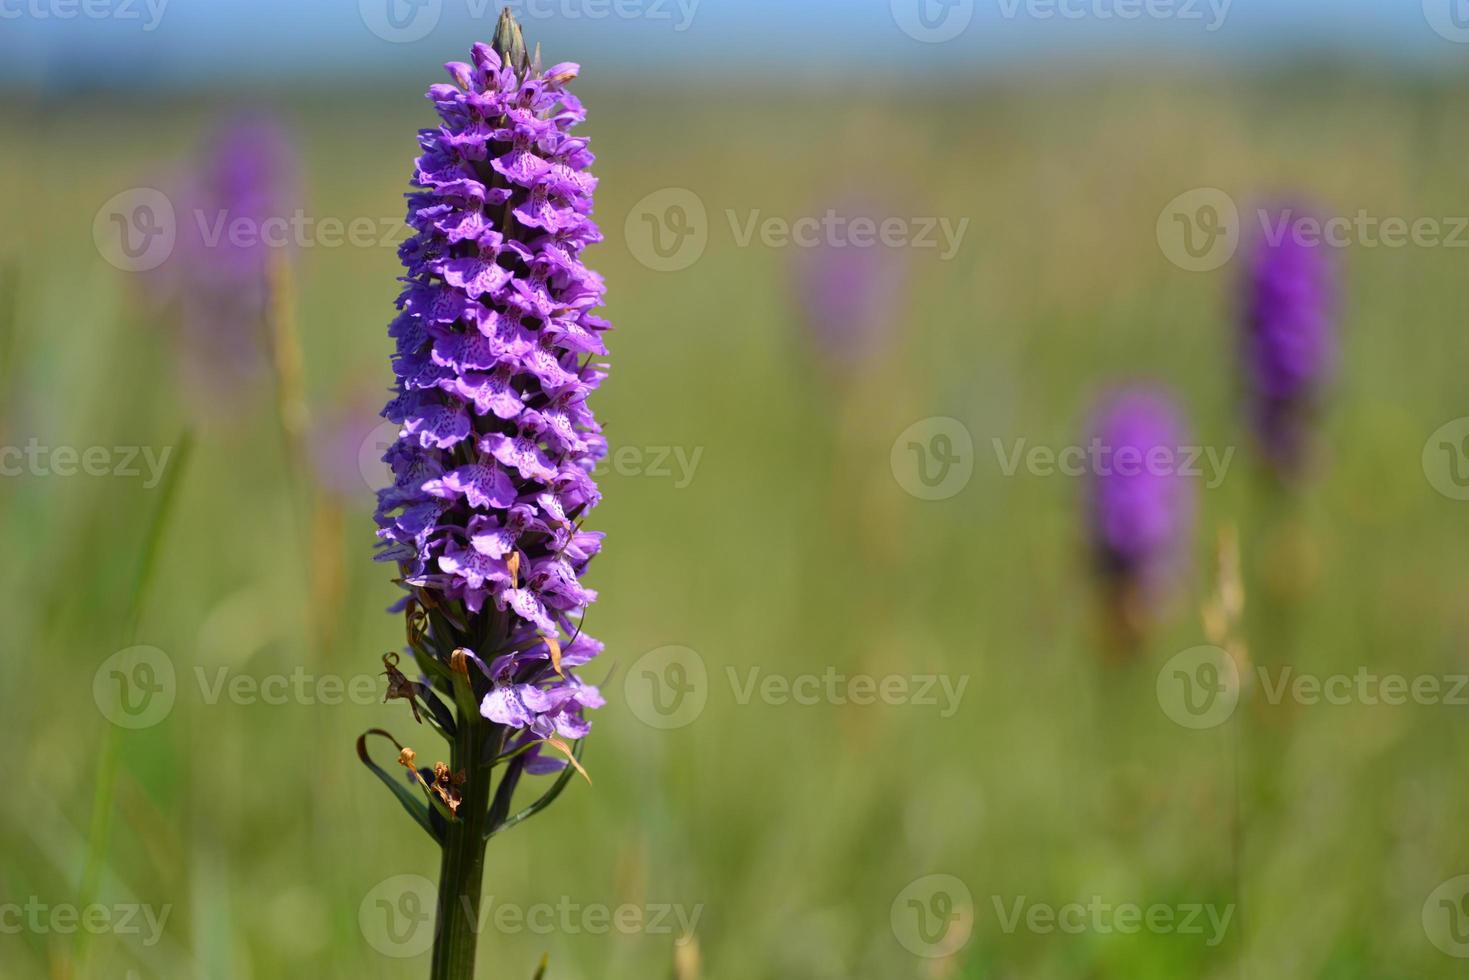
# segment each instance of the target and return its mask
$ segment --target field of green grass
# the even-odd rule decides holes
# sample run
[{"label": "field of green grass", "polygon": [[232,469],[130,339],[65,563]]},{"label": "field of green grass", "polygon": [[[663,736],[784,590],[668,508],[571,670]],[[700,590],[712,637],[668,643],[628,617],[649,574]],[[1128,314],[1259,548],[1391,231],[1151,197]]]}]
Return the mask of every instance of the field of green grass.
[{"label": "field of green grass", "polygon": [[[1172,265],[1156,238],[1159,212],[1181,192],[1212,186],[1241,202],[1300,192],[1331,214],[1441,219],[1467,214],[1465,82],[1326,72],[1273,76],[1178,70],[953,80],[929,91],[885,82],[664,94],[585,80],[605,242],[588,253],[608,282],[612,377],[592,401],[625,463],[602,475],[605,502],[588,524],[609,536],[590,578],[601,595],[585,625],[608,646],[589,674],[608,695],[584,754],[593,785],[576,780],[548,812],[490,842],[485,889],[493,915],[481,940],[480,977],[529,979],[547,952],[550,980],[898,980],[902,978],[1367,980],[1461,976],[1453,879],[1469,873],[1468,693],[1451,680],[1469,672],[1465,503],[1436,491],[1422,457],[1431,432],[1468,412],[1464,250],[1352,246],[1339,252],[1341,356],[1317,478],[1292,495],[1270,489],[1239,420],[1234,329],[1239,261],[1199,274]],[[443,752],[401,701],[381,704],[381,656],[404,640],[389,568],[372,562],[371,493],[316,490],[285,452],[271,380],[210,412],[183,395],[169,331],[141,302],[141,280],[104,262],[92,234],[103,201],[163,174],[227,113],[212,102],[143,105],[101,99],[0,109],[4,292],[0,315],[0,446],[141,447],[168,458],[161,477],[24,472],[0,478],[0,594],[7,596],[0,661],[0,736],[11,772],[0,800],[0,978],[424,977],[409,876],[435,876],[437,852],[353,754],[359,733],[385,727],[429,764]],[[1083,439],[1085,411],[1108,385],[1145,376],[1175,386],[1200,445],[1236,452],[1220,486],[1200,490],[1196,557],[1175,609],[1131,663],[1104,660],[1075,477],[1003,471],[995,443],[1062,447]],[[958,253],[906,252],[912,283],[886,349],[860,370],[836,371],[813,351],[793,301],[799,248],[740,241],[749,220],[819,215],[858,196],[884,216],[968,219]],[[1207,641],[1198,611],[1213,588],[1213,542],[1224,525],[1240,529],[1249,656],[1272,673],[1443,678],[1439,703],[1272,701],[1256,681],[1224,723],[1195,731],[1171,720],[1157,685],[1170,657]],[[298,250],[293,281],[307,401],[315,418],[387,389],[396,253],[380,245]],[[426,106],[413,90],[361,94],[342,88],[275,103],[301,144],[309,215],[396,220]],[[942,501],[910,495],[894,441],[915,422],[956,418],[973,441],[968,483]],[[640,261],[638,202],[667,187],[690,190],[704,208],[708,247],[687,268],[662,272]],[[167,715],[135,730],[108,719],[118,651],[157,649],[174,673]],[[830,694],[833,674],[907,684],[907,695],[864,704]],[[697,703],[663,717],[649,688],[675,660]],[[1128,906],[1164,909],[1172,925],[1121,927]],[[94,931],[66,917],[97,905]]]}]

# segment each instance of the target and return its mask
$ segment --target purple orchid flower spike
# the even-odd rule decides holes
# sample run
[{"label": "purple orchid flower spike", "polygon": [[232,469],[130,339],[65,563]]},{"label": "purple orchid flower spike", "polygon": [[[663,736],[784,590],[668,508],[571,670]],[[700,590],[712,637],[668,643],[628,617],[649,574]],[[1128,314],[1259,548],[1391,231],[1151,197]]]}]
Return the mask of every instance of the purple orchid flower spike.
[{"label": "purple orchid flower spike", "polygon": [[[603,539],[581,525],[601,497],[592,472],[607,448],[587,399],[606,378],[604,336],[610,325],[592,312],[602,302],[604,280],[582,263],[582,250],[602,237],[590,216],[596,184],[587,139],[571,134],[586,112],[566,87],[579,71],[569,62],[545,68],[527,56],[518,24],[504,11],[494,45],[474,44],[470,61],[445,65],[450,81],[427,91],[441,122],[423,132],[406,218],[414,233],[400,248],[405,283],[389,333],[395,342],[395,393],[382,415],[401,428],[385,455],[394,483],[378,493],[379,560],[395,563],[403,588],[409,647],[425,678],[417,685],[389,669],[390,696],[410,698],[451,742],[451,762],[422,771],[406,756],[423,799],[393,783],[403,803],[444,849],[432,977],[465,980],[472,976],[485,841],[551,802],[580,767],[579,755],[591,725],[585,714],[604,703],[596,688],[576,675],[603,647],[580,627],[595,594],[582,580]],[[523,776],[558,775],[540,798],[516,814],[510,805]]]},{"label": "purple orchid flower spike", "polygon": [[1321,402],[1336,363],[1334,268],[1325,241],[1301,233],[1301,219],[1311,217],[1311,211],[1290,207],[1266,210],[1273,217],[1251,246],[1243,285],[1241,353],[1248,416],[1264,461],[1276,475],[1288,481],[1300,477],[1311,463]]},{"label": "purple orchid flower spike", "polygon": [[1171,395],[1161,388],[1139,386],[1118,390],[1100,403],[1090,425],[1093,466],[1087,494],[1087,524],[1106,610],[1117,648],[1127,653],[1136,648],[1154,617],[1168,601],[1186,565],[1193,528],[1195,488],[1181,467],[1188,441],[1182,415]]}]

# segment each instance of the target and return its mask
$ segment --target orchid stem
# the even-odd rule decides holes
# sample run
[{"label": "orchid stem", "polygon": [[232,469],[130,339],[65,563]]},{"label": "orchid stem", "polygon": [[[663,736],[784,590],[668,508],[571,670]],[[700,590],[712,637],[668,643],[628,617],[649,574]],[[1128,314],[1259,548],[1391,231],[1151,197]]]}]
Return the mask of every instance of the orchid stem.
[{"label": "orchid stem", "polygon": [[452,770],[468,774],[456,819],[447,823],[443,841],[438,898],[437,922],[430,980],[473,980],[477,947],[486,840],[485,829],[489,819],[490,785],[495,751],[487,751],[493,726],[477,714],[467,717],[460,715],[452,748]]}]

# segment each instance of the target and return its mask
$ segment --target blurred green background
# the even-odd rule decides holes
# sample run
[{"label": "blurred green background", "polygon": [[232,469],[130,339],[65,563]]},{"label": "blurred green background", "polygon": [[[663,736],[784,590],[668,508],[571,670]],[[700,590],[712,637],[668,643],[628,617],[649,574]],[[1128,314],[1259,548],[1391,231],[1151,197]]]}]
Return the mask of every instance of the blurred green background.
[{"label": "blurred green background", "polygon": [[[587,674],[608,694],[584,757],[594,785],[574,782],[550,811],[490,843],[486,891],[496,905],[675,908],[697,920],[697,959],[655,928],[491,927],[481,943],[481,977],[530,977],[544,952],[553,978],[900,978],[1453,977],[1464,965],[1432,942],[1424,903],[1468,867],[1463,705],[1269,705],[1256,687],[1223,725],[1195,732],[1169,720],[1154,687],[1168,658],[1199,644],[1218,528],[1239,527],[1248,607],[1245,638],[1255,662],[1313,674],[1462,675],[1465,663],[1464,503],[1436,492],[1420,458],[1431,432],[1464,413],[1463,252],[1448,248],[1352,248],[1340,251],[1342,364],[1326,416],[1321,474],[1291,500],[1267,488],[1240,422],[1234,360],[1237,260],[1207,274],[1181,271],[1161,251],[1154,226],[1167,202],[1191,188],[1218,187],[1237,199],[1300,190],[1334,214],[1446,218],[1464,213],[1465,82],[1317,65],[1247,72],[1179,67],[841,85],[662,86],[584,78],[605,242],[588,253],[609,284],[613,377],[593,399],[613,445],[701,454],[688,482],[631,467],[602,475],[605,500],[588,525],[608,533],[587,628],[608,646]],[[57,103],[20,94],[0,110],[5,236],[0,442],[172,449],[167,479],[17,475],[0,481],[6,655],[0,658],[0,734],[13,774],[0,801],[0,905],[144,907],[167,921],[88,936],[0,921],[0,975],[7,977],[423,977],[428,957],[384,954],[365,923],[395,875],[436,875],[438,855],[352,754],[359,733],[384,726],[430,761],[443,752],[400,702],[315,703],[210,695],[217,678],[374,678],[403,637],[389,568],[371,562],[371,493],[330,491],[288,463],[271,378],[215,414],[181,396],[171,331],[93,244],[93,221],[104,201],[188,158],[231,99],[96,94]],[[1075,478],[1002,473],[992,441],[1069,446],[1100,390],[1138,376],[1174,385],[1201,445],[1238,449],[1222,486],[1200,492],[1195,560],[1176,607],[1132,663],[1104,663]],[[859,370],[835,370],[814,351],[794,301],[798,249],[739,244],[726,217],[818,215],[857,193],[888,215],[970,220],[955,257],[914,249],[901,310],[879,355]],[[398,220],[434,65],[415,84],[358,91],[341,82],[263,96],[299,141],[308,215]],[[301,248],[293,257],[294,311],[313,426],[386,390],[397,258],[392,247]],[[1001,907],[1093,902],[1234,907],[1226,933],[1005,930]],[[936,675],[965,686],[955,713],[930,704],[805,704],[740,694],[757,675]],[[949,499],[927,502],[904,492],[890,453],[903,430],[930,417],[957,418],[973,439],[973,477]],[[110,656],[140,643],[161,650],[176,673],[171,711],[146,729],[117,727],[100,706]],[[689,189],[706,209],[708,248],[687,268],[663,273],[638,260],[638,202],[669,187]],[[638,709],[639,657],[686,646],[705,669],[703,710],[664,730]],[[924,944],[900,919],[935,874],[963,882],[947,940]],[[150,582],[137,598],[154,520],[173,486]]]}]

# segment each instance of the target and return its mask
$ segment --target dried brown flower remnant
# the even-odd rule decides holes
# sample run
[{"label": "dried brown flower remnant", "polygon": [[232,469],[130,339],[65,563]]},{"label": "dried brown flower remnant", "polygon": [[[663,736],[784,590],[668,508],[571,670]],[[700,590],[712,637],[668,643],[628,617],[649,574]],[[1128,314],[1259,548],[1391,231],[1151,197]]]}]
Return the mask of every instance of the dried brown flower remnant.
[{"label": "dried brown flower remnant", "polygon": [[462,771],[458,773],[451,773],[450,767],[442,762],[436,762],[434,766],[434,777],[432,789],[448,807],[451,812],[456,814],[462,798],[460,788],[467,782],[467,774]]},{"label": "dried brown flower remnant", "polygon": [[422,722],[416,699],[417,695],[417,686],[398,670],[399,655],[393,651],[382,656],[385,669],[384,674],[389,680],[383,703],[395,699],[405,699],[409,701],[416,722]]}]

